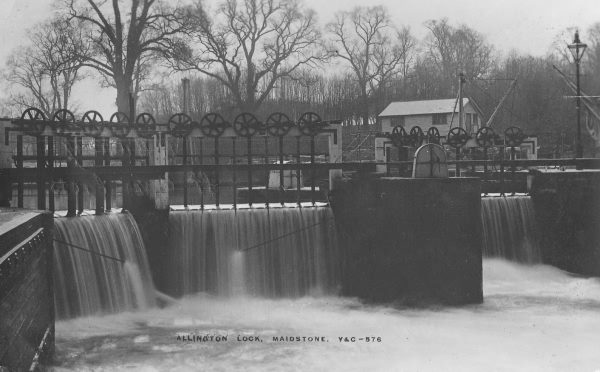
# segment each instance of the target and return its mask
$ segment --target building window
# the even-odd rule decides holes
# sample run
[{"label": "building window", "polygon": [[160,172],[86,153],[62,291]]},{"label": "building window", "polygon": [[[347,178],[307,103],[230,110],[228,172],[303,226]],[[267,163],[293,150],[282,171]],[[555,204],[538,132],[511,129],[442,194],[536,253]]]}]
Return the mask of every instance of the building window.
[{"label": "building window", "polygon": [[432,117],[432,124],[435,125],[443,125],[447,124],[447,114],[433,114]]},{"label": "building window", "polygon": [[478,119],[478,115],[476,114],[472,114],[472,123],[474,126],[479,124]]},{"label": "building window", "polygon": [[403,116],[393,116],[391,119],[391,127],[393,128],[397,126],[405,127],[405,117]]}]

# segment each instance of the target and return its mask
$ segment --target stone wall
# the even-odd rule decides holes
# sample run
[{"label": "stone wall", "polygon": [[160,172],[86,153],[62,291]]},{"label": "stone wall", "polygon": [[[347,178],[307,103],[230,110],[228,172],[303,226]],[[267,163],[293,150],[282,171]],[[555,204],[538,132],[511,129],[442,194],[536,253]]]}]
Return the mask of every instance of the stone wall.
[{"label": "stone wall", "polygon": [[50,213],[11,209],[0,209],[0,371],[4,366],[13,371],[37,370],[37,366],[51,360],[54,348],[54,322],[53,261],[53,219]]}]

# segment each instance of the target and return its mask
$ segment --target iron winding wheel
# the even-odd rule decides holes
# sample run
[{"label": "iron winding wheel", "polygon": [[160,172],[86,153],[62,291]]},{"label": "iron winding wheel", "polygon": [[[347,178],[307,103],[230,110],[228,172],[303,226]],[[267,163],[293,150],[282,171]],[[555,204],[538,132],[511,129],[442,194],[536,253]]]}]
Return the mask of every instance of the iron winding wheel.
[{"label": "iron winding wheel", "polygon": [[447,144],[456,149],[462,147],[468,142],[469,136],[467,132],[463,128],[455,127],[450,130],[447,137]]},{"label": "iron winding wheel", "polygon": [[135,122],[135,127],[138,132],[138,135],[142,137],[147,139],[152,138],[156,129],[156,122],[153,116],[149,113],[141,113],[136,117]]},{"label": "iron winding wheel", "polygon": [[68,131],[75,131],[76,129],[74,125],[75,119],[74,114],[70,111],[66,109],[60,109],[55,112],[52,119],[55,122],[57,122],[56,129],[57,134],[64,134]]},{"label": "iron winding wheel", "polygon": [[411,128],[409,136],[410,145],[413,147],[419,147],[422,143],[424,139],[424,134],[422,130],[419,126],[415,126]]},{"label": "iron winding wheel", "polygon": [[277,112],[272,114],[267,118],[266,125],[267,132],[273,136],[280,137],[286,135],[294,124],[289,118],[288,116],[279,112]]},{"label": "iron winding wheel", "polygon": [[407,133],[403,127],[398,125],[394,127],[391,134],[390,139],[391,140],[393,145],[397,147],[402,147],[407,137]]},{"label": "iron winding wheel", "polygon": [[82,121],[89,124],[84,125],[83,132],[92,136],[95,137],[99,136],[103,130],[103,119],[101,114],[96,111],[92,110],[87,112],[83,116]]},{"label": "iron winding wheel", "polygon": [[217,113],[209,113],[204,115],[199,125],[201,131],[205,136],[210,137],[218,137],[222,135],[229,124],[225,120],[222,116]]},{"label": "iron winding wheel", "polygon": [[477,144],[482,147],[490,147],[494,145],[494,141],[495,135],[494,131],[489,127],[482,127],[477,131],[475,139]]},{"label": "iron winding wheel", "polygon": [[511,147],[516,147],[520,145],[523,141],[524,137],[524,135],[521,129],[517,127],[513,126],[514,127],[510,127],[505,130],[505,144]]},{"label": "iron winding wheel", "polygon": [[441,137],[438,128],[434,127],[430,127],[427,132],[427,137],[428,143],[431,143],[440,144],[440,141]]},{"label": "iron winding wheel", "polygon": [[178,113],[171,116],[168,122],[168,128],[173,136],[178,137],[183,137],[187,136],[191,132],[192,126],[192,121],[190,117],[182,113]]},{"label": "iron winding wheel", "polygon": [[241,113],[234,119],[233,126],[235,133],[242,137],[246,137],[248,138],[253,136],[259,128],[261,124],[253,114],[249,113]]},{"label": "iron winding wheel", "polygon": [[112,123],[111,130],[113,134],[117,137],[122,139],[126,138],[129,133],[131,129],[129,125],[130,121],[128,116],[122,112],[116,112],[111,116],[110,121]]},{"label": "iron winding wheel", "polygon": [[21,125],[23,130],[28,133],[32,135],[41,135],[44,131],[46,123],[45,124],[46,119],[45,116],[41,110],[33,107],[32,107],[25,110],[22,114],[20,120]]},{"label": "iron winding wheel", "polygon": [[317,135],[324,125],[321,120],[320,116],[313,112],[307,112],[302,114],[298,122],[298,126],[301,133],[305,135],[312,136]]}]

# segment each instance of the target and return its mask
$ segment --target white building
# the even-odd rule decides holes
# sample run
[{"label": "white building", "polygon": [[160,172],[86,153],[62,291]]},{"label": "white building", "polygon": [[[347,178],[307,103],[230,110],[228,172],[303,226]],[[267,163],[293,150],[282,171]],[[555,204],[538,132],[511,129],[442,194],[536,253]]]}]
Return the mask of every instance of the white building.
[{"label": "white building", "polygon": [[[419,126],[425,134],[429,128],[433,126],[438,128],[441,136],[446,136],[451,128],[458,127],[459,121],[458,106],[455,99],[444,99],[440,100],[433,100],[392,102],[378,116],[381,121],[381,126],[382,132],[391,132],[394,127],[400,125],[408,132],[415,126]],[[463,128],[469,133],[476,133],[482,124],[483,115],[481,111],[474,101],[464,98],[463,101]]]}]

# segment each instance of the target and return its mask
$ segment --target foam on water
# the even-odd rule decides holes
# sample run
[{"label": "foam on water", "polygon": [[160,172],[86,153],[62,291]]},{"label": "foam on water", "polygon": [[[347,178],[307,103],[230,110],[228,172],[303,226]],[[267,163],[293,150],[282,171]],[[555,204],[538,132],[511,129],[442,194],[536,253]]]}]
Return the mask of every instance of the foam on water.
[{"label": "foam on water", "polygon": [[[572,276],[552,267],[541,265],[524,265],[499,259],[485,259],[484,264],[484,304],[462,308],[410,309],[397,309],[385,306],[367,306],[354,299],[334,297],[305,297],[294,299],[258,299],[250,297],[219,298],[204,294],[184,298],[165,309],[154,309],[133,313],[74,319],[57,323],[57,350],[59,365],[55,370],[152,371],[185,370],[258,371],[501,371],[596,371],[600,365],[600,354],[596,351],[600,341],[600,283],[598,279],[585,279]],[[177,335],[229,335],[226,342],[183,342],[177,340]],[[272,342],[273,336],[325,336],[329,342],[320,343],[296,342]],[[339,342],[337,337],[381,337],[381,342]],[[236,342],[237,335],[259,336],[264,342]]]}]

